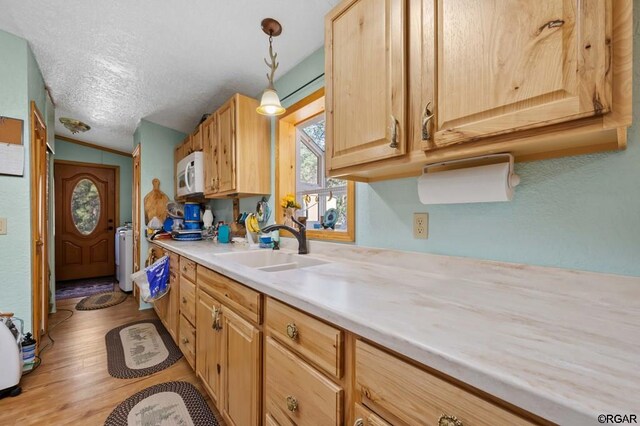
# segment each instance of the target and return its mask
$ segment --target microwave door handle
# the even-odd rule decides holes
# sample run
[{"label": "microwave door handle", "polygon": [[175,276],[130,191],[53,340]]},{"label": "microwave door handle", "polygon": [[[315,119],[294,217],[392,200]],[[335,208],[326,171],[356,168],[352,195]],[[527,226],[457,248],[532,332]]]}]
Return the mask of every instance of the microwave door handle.
[{"label": "microwave door handle", "polygon": [[185,168],[185,177],[184,181],[188,191],[190,193],[193,191],[189,183],[189,170],[191,163],[192,162],[187,162],[187,164]]}]

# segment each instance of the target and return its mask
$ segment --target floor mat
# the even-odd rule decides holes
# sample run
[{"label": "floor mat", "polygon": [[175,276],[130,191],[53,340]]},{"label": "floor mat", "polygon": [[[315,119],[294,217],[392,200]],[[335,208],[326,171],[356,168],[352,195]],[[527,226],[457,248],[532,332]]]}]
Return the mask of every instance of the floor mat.
[{"label": "floor mat", "polygon": [[74,308],[77,310],[93,310],[107,308],[121,303],[126,299],[128,295],[120,290],[96,294],[84,298],[79,301]]},{"label": "floor mat", "polygon": [[117,406],[105,421],[105,426],[152,425],[164,424],[169,425],[218,426],[219,424],[205,399],[191,383],[185,382],[166,382],[145,389],[128,398]]},{"label": "floor mat", "polygon": [[56,300],[61,300],[89,296],[94,294],[112,291],[116,288],[117,283],[115,277],[111,276],[107,277],[103,277],[68,281],[56,282],[56,289],[55,296]]},{"label": "floor mat", "polygon": [[107,361],[109,374],[114,377],[123,379],[147,376],[162,370],[172,365],[183,356],[182,352],[159,320],[143,320],[127,324],[111,330],[106,334],[105,339],[107,351]]}]

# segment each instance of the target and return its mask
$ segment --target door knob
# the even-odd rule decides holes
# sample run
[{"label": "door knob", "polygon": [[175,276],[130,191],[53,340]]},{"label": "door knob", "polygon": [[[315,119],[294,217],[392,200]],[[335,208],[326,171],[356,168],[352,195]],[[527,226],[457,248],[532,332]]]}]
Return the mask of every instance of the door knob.
[{"label": "door knob", "polygon": [[114,227],[112,226],[108,226],[107,230],[110,231],[114,229]]}]

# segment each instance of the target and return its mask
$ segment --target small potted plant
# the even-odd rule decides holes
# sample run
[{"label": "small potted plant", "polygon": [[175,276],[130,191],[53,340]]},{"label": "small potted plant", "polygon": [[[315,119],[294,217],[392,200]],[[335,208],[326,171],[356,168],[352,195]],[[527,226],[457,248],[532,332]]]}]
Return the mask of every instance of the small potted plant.
[{"label": "small potted plant", "polygon": [[295,215],[297,209],[300,209],[301,205],[297,202],[294,194],[288,194],[282,198],[281,202],[281,206],[284,210],[283,209],[284,221],[284,225],[290,226],[295,228],[296,226],[292,219]]}]

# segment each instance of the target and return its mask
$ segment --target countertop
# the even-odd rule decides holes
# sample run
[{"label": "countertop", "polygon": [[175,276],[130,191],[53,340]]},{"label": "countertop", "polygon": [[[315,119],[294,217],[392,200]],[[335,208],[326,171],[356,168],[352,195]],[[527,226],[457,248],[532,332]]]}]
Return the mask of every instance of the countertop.
[{"label": "countertop", "polygon": [[[181,242],[162,240],[155,243],[257,290],[377,343],[548,420],[564,425],[596,425],[598,414],[640,414],[640,278],[620,276],[362,247],[310,241],[310,255],[331,262],[306,268],[276,272],[263,272],[228,260],[219,254],[249,250],[246,246],[208,242]],[[283,238],[283,247],[292,246]]]}]

